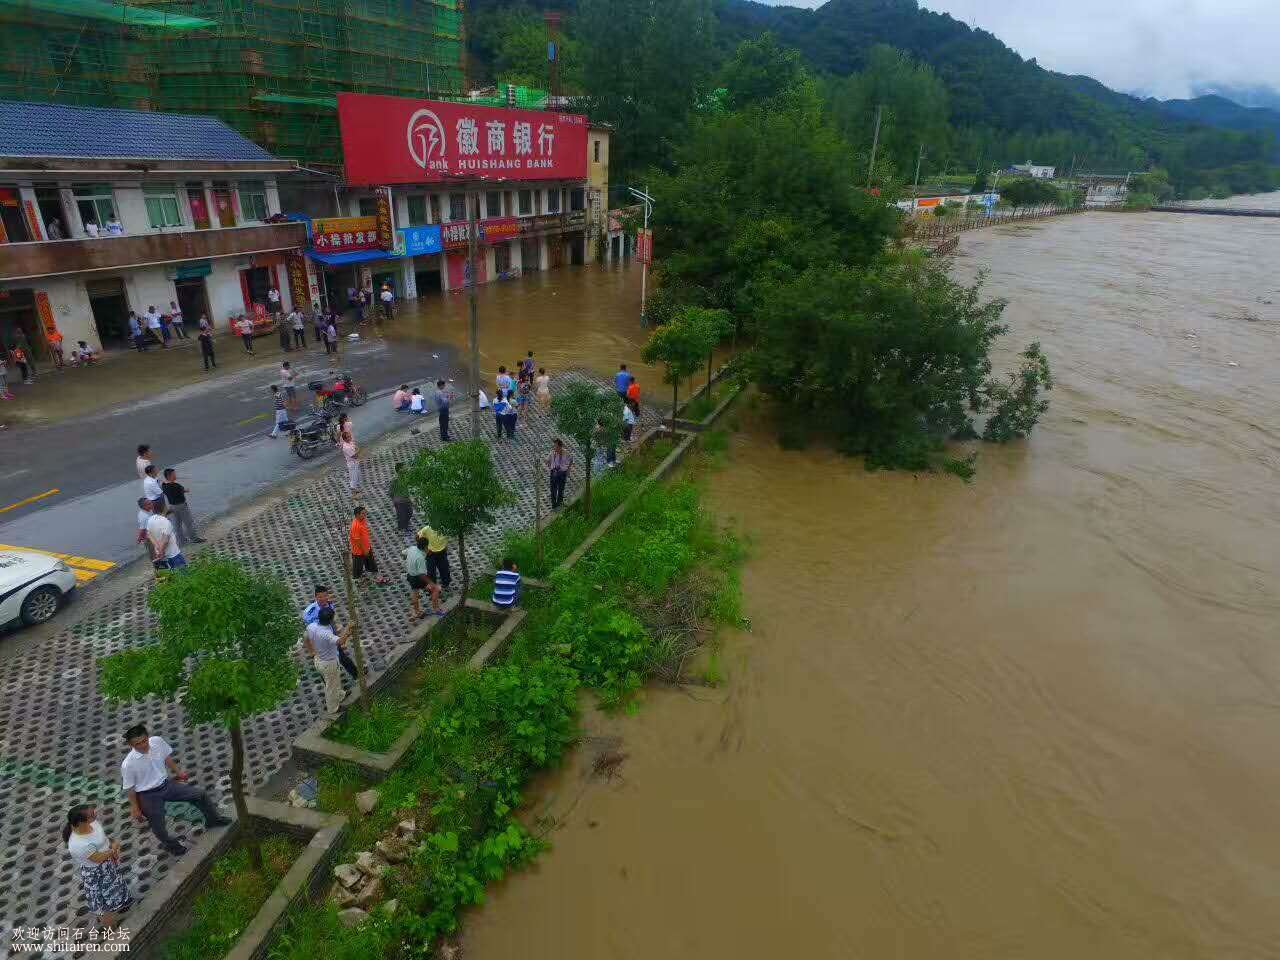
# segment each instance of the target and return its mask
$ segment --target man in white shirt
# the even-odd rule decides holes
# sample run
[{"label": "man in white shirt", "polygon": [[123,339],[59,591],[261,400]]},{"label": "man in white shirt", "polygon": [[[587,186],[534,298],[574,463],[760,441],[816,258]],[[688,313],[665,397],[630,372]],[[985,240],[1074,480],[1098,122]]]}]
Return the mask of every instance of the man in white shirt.
[{"label": "man in white shirt", "polygon": [[273,287],[268,290],[268,308],[269,312],[273,317],[279,315],[281,308],[280,291]]},{"label": "man in white shirt", "polygon": [[154,567],[158,570],[171,570],[180,569],[187,566],[187,562],[180,549],[173,524],[167,518],[156,513],[152,502],[148,501],[145,508],[151,515],[146,524],[147,537],[151,547]]},{"label": "man in white shirt", "polygon": [[166,504],[157,469],[154,464],[148,463],[144,468],[142,483],[142,493],[144,498],[150,502],[154,513],[163,517]]},{"label": "man in white shirt", "polygon": [[394,294],[387,283],[383,285],[380,296],[384,318],[389,322],[393,317],[394,301],[395,299]]},{"label": "man in white shirt", "polygon": [[314,665],[323,678],[326,711],[330,717],[336,717],[340,712],[343,693],[339,668],[339,648],[348,641],[351,630],[350,625],[339,634],[332,629],[336,614],[330,606],[319,609],[317,621],[307,626],[304,639],[304,648],[313,658]]},{"label": "man in white shirt", "polygon": [[187,784],[189,775],[177,765],[170,745],[161,737],[149,735],[145,725],[138,724],[125,731],[125,739],[131,748],[121,765],[123,787],[127,791],[132,817],[138,823],[146,822],[163,848],[175,857],[186,853],[186,848],[167,833],[165,807],[168,802],[187,802],[197,807],[205,819],[207,829],[228,826],[233,821],[220,815],[205,791]]},{"label": "man in white shirt", "polygon": [[163,348],[167,348],[162,329],[161,316],[154,305],[150,305],[144,317],[144,321],[149,332],[153,335]]}]

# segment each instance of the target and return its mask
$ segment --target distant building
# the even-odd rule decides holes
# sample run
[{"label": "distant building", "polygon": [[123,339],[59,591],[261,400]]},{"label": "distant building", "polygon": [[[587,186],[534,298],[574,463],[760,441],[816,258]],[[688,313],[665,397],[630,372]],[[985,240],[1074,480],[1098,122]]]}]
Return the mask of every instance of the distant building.
[{"label": "distant building", "polygon": [[1039,165],[1029,163],[1014,165],[1007,169],[1007,173],[1029,176],[1035,179],[1050,180],[1054,178],[1056,170],[1055,166]]},{"label": "distant building", "polygon": [[294,162],[276,158],[217,119],[105,108],[0,101],[0,344],[25,343],[37,358],[46,356],[49,337],[61,332],[67,350],[81,339],[97,349],[129,346],[129,311],[142,315],[152,306],[164,314],[177,302],[192,337],[203,315],[220,334],[229,330],[229,318],[244,313],[261,315],[272,287],[280,291],[283,307],[309,300],[314,277],[300,254],[307,241],[303,223],[282,222],[279,189],[285,179],[311,177]]}]

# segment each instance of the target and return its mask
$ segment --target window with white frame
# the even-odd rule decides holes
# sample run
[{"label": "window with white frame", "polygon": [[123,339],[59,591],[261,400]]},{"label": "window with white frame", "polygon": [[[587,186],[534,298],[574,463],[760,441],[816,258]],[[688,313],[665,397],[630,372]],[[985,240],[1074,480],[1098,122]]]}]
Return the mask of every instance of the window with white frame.
[{"label": "window with white frame", "polygon": [[528,216],[532,215],[534,211],[533,196],[533,191],[527,189],[518,191],[518,211],[520,216]]},{"label": "window with white frame", "polygon": [[570,211],[580,211],[585,209],[585,188],[579,187],[571,189],[570,196]]},{"label": "window with white frame", "polygon": [[104,228],[108,222],[116,218],[116,212],[111,185],[103,183],[73,184],[73,193],[81,219],[84,224],[94,223],[100,228]]},{"label": "window with white frame", "polygon": [[247,221],[265,221],[269,215],[264,181],[242,181],[238,185],[241,213],[242,218]]},{"label": "window with white frame", "polygon": [[449,196],[449,209],[450,207],[449,219],[452,221],[467,220],[466,198],[465,194],[457,193],[451,193]]},{"label": "window with white frame", "polygon": [[488,191],[485,196],[485,200],[488,218],[502,217],[501,200],[501,191]]},{"label": "window with white frame", "polygon": [[557,188],[547,189],[546,195],[547,199],[547,214],[553,214],[559,213],[561,209],[561,191]]},{"label": "window with white frame", "polygon": [[149,226],[154,229],[158,229],[182,226],[182,218],[175,183],[146,183],[143,187],[145,206],[147,211]]}]

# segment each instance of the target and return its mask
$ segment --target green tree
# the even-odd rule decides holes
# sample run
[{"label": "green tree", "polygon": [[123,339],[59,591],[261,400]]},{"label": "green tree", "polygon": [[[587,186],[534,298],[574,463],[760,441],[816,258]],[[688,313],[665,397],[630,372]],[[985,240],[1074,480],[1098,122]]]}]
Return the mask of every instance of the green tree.
[{"label": "green tree", "polygon": [[780,403],[788,432],[831,431],[844,451],[865,456],[868,467],[931,468],[946,437],[974,435],[971,415],[985,408],[990,345],[1006,331],[1000,322],[1004,301],[982,302],[979,285],[964,286],[951,279],[942,264],[914,255],[886,255],[870,266],[859,268],[819,266],[768,291],[759,314],[758,344],[750,359],[750,372],[763,391]]},{"label": "green tree", "polygon": [[1063,199],[1060,192],[1051,182],[1024,177],[1003,180],[996,186],[1001,200],[1016,207],[1058,203]]},{"label": "green tree", "polygon": [[865,68],[859,73],[828,84],[827,97],[836,126],[860,154],[868,157],[872,145],[877,107],[882,108],[878,155],[890,161],[896,177],[911,182],[922,144],[929,162],[948,154],[951,137],[948,94],[944,84],[927,64],[918,63],[903,51],[879,44],[869,51]]},{"label": "green tree", "polygon": [[681,380],[690,377],[700,369],[703,361],[714,345],[712,338],[714,332],[706,310],[690,307],[683,310],[670,322],[654,329],[642,352],[642,360],[651,365],[662,363],[665,368],[663,381],[673,386],[673,404],[671,418],[671,430],[674,439],[678,404],[678,388]]},{"label": "green tree", "polygon": [[621,435],[623,423],[621,405],[616,394],[603,391],[590,383],[575,381],[552,397],[552,414],[560,431],[575,441],[584,461],[584,514],[589,520],[592,516],[592,476],[595,451],[615,445]]},{"label": "green tree", "polygon": [[611,147],[614,182],[625,183],[649,166],[669,167],[675,146],[684,140],[688,114],[705,89],[714,64],[712,44],[714,19],[711,0],[582,0],[573,22],[576,35],[587,39],[581,56],[585,106],[593,119],[615,124]]},{"label": "green tree", "polygon": [[488,445],[483,440],[452,442],[437,450],[424,450],[400,473],[396,488],[413,501],[420,515],[427,517],[436,530],[457,541],[462,573],[461,594],[464,606],[469,593],[470,576],[465,539],[478,527],[495,522],[498,510],[515,499],[497,473]]},{"label": "green tree", "polygon": [[721,309],[706,309],[693,307],[685,309],[684,316],[688,321],[701,326],[703,339],[707,348],[706,358],[707,366],[707,389],[710,390],[714,355],[714,349],[733,333],[735,328],[734,321],[729,311]]},{"label": "green tree", "polygon": [[983,439],[995,442],[1006,442],[1026,438],[1049,406],[1049,402],[1041,397],[1041,390],[1052,390],[1053,382],[1049,364],[1038,342],[1033,342],[1022,353],[1023,364],[1017,374],[1010,374],[1007,383],[992,380],[983,388],[988,401],[994,407],[984,428]]},{"label": "green tree", "polygon": [[231,791],[253,867],[262,870],[262,855],[258,835],[248,814],[245,796],[245,760],[242,725],[249,718],[275,708],[289,696],[298,682],[291,651],[298,638],[298,621],[287,587],[276,577],[251,572],[232,560],[200,557],[185,572],[164,577],[150,593],[147,604],[156,617],[157,643],[111,655],[102,661],[101,688],[108,699],[131,702],[151,696],[180,701],[189,720],[196,724],[216,722],[228,730],[232,748]]},{"label": "green tree", "polygon": [[[698,291],[685,302],[727,309],[747,323],[757,302],[761,279],[792,276],[817,259],[861,264],[873,258],[898,228],[899,214],[887,202],[890,196],[872,197],[850,183],[850,149],[827,120],[815,86],[805,73],[791,70],[784,52],[775,51],[783,62],[770,76],[791,78],[791,87],[759,82],[752,89],[770,99],[696,118],[690,140],[676,152],[676,172],[654,176],[653,193],[658,199],[654,239],[663,259],[663,283],[674,282],[683,293]],[[770,50],[746,44],[724,70],[760,71],[760,60]],[[735,60],[744,59],[749,66],[737,67]]]}]

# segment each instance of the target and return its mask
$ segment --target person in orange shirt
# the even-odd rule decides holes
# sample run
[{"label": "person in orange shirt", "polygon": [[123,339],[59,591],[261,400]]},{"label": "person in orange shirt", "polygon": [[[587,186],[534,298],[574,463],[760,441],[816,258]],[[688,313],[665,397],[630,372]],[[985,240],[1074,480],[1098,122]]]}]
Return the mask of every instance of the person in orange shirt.
[{"label": "person in orange shirt", "polygon": [[55,368],[62,369],[64,364],[63,343],[63,335],[55,329],[52,333],[48,333],[46,337],[53,360]]},{"label": "person in orange shirt", "polygon": [[354,510],[354,515],[349,534],[349,543],[352,559],[352,575],[356,581],[363,584],[365,570],[375,575],[375,584],[384,585],[389,582],[388,578],[380,573],[372,547],[371,536],[364,506],[357,506]]},{"label": "person in orange shirt", "polygon": [[629,380],[629,384],[626,391],[625,399],[631,405],[633,412],[638,414],[639,410],[640,396],[640,390],[636,378],[632,375]]}]

